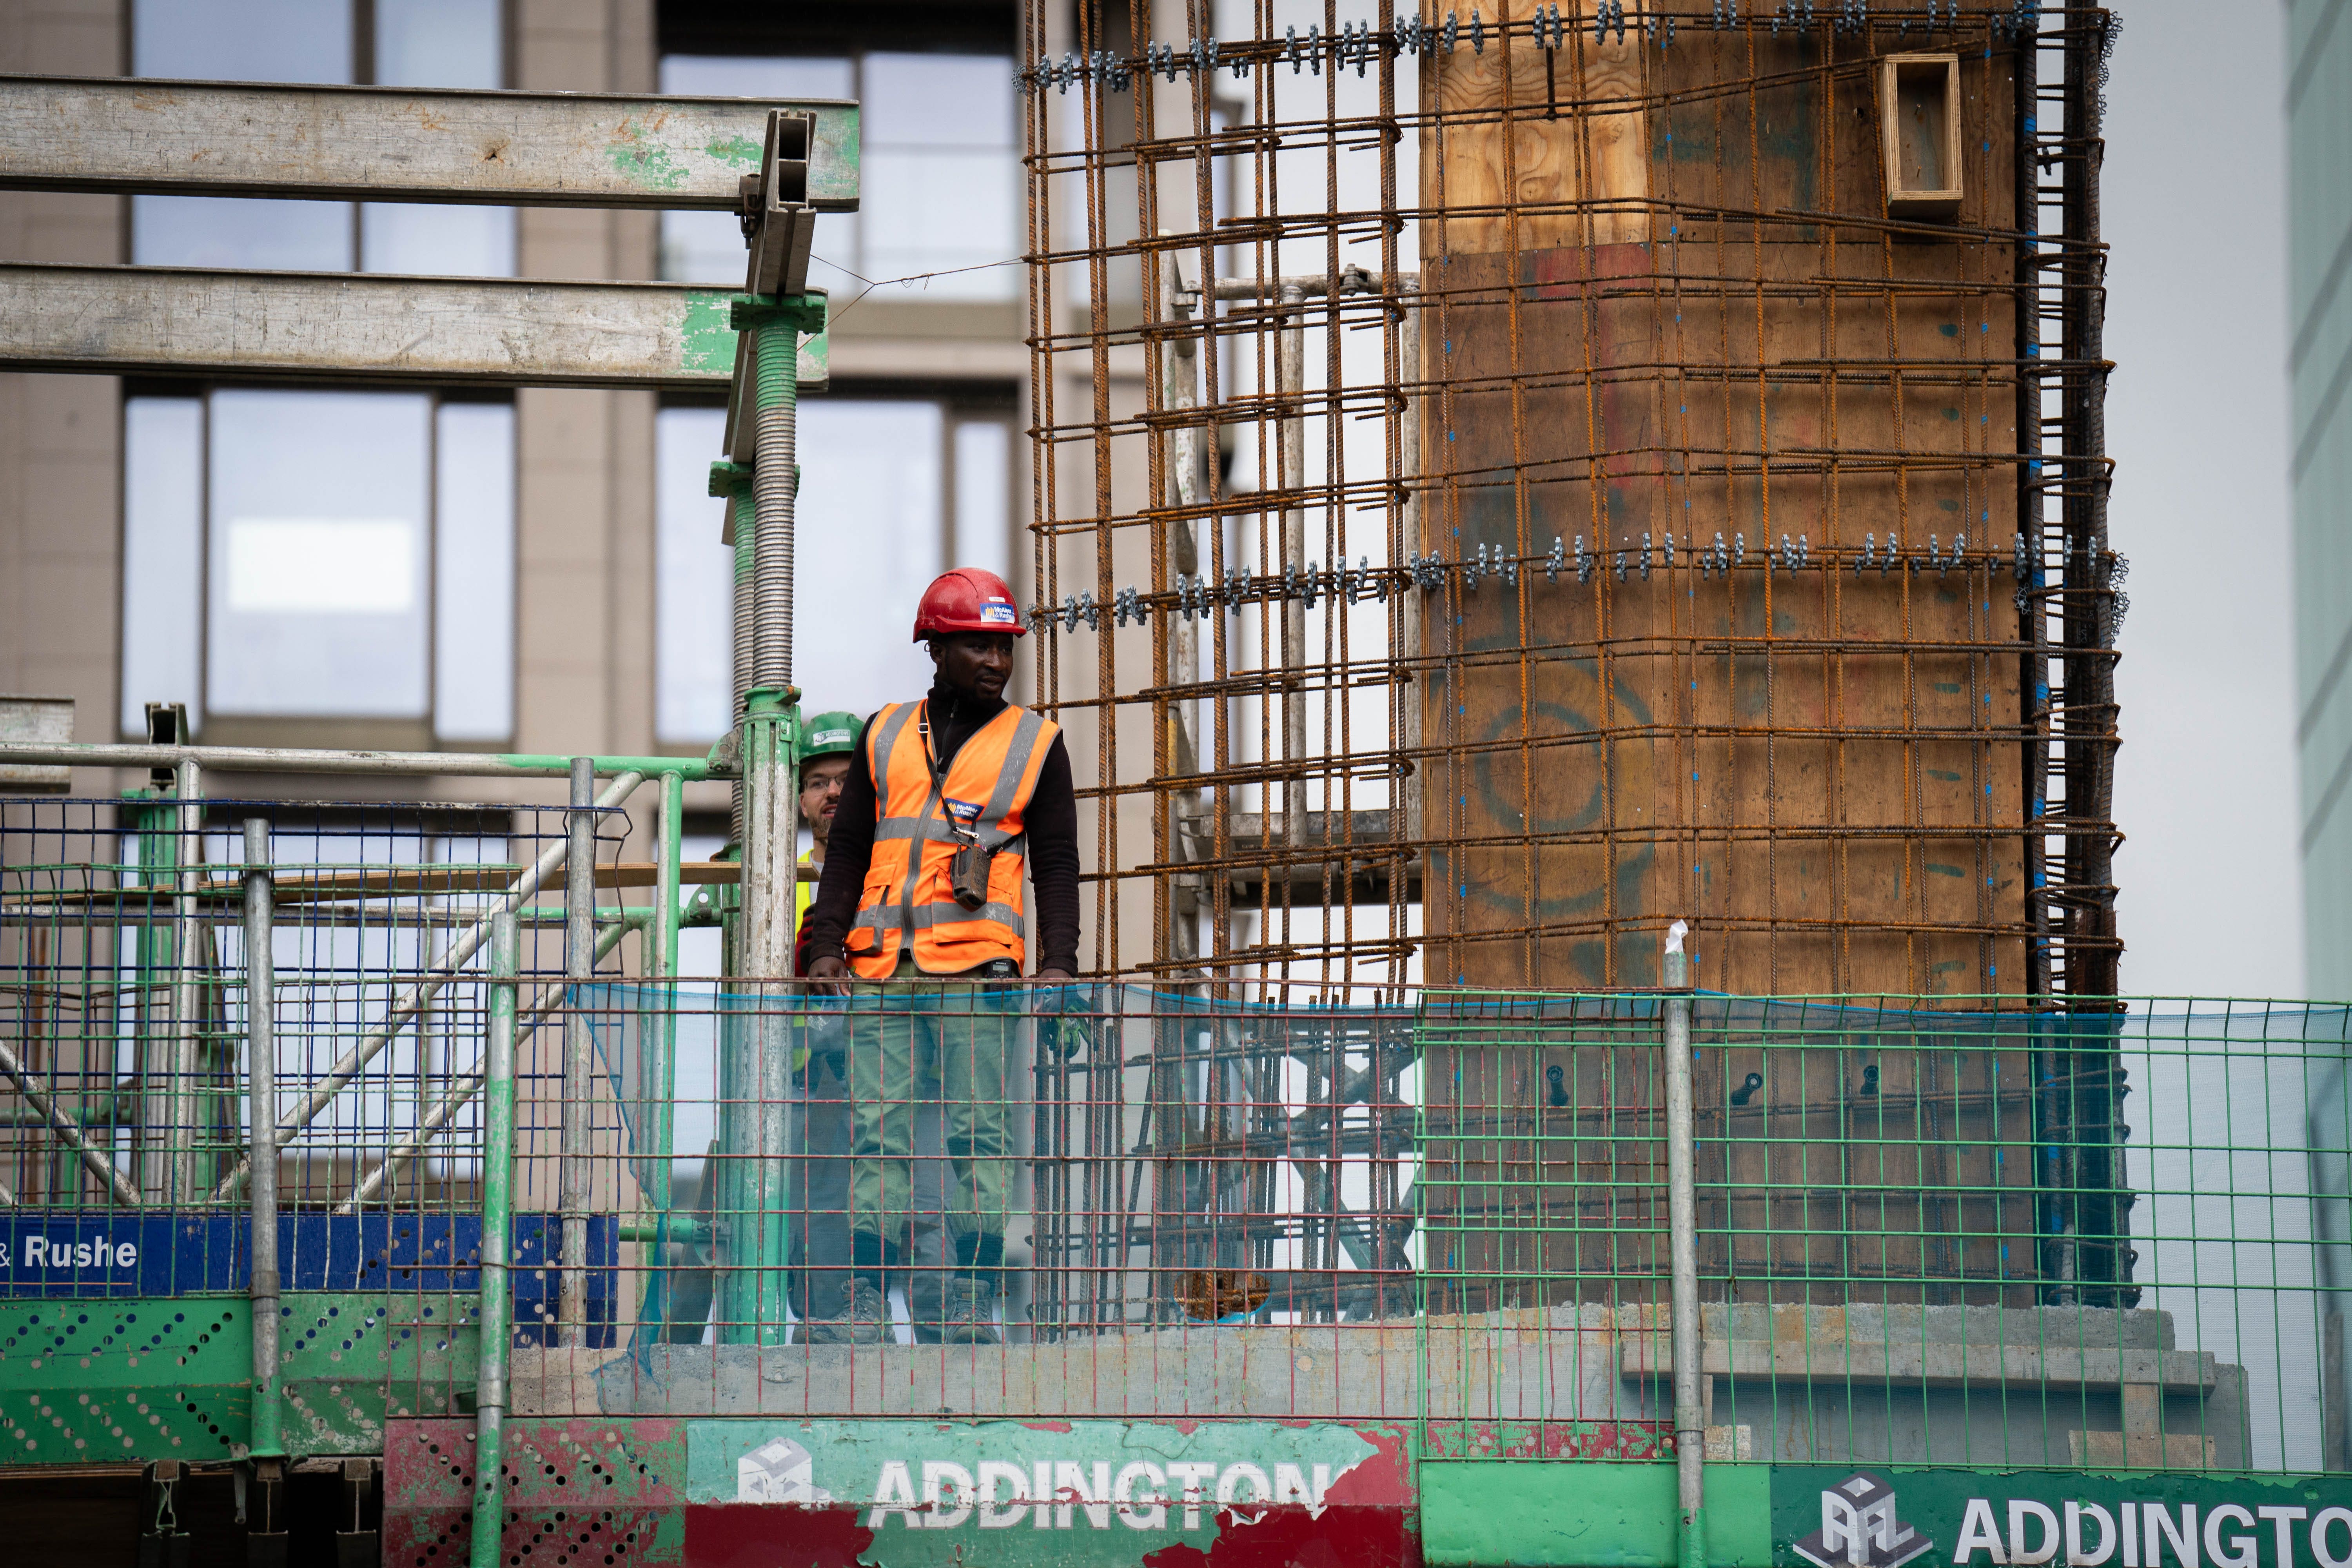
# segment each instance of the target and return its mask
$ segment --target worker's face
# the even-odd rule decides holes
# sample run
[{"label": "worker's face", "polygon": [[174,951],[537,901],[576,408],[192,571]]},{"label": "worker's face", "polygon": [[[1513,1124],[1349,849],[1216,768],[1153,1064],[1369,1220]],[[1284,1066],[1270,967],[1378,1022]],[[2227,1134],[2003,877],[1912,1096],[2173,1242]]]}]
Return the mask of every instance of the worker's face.
[{"label": "worker's face", "polygon": [[1012,669],[1012,638],[1009,634],[963,632],[932,637],[929,649],[942,679],[950,687],[991,700],[1001,700]]},{"label": "worker's face", "polygon": [[835,754],[814,761],[803,767],[800,800],[800,814],[816,843],[825,844],[850,766],[850,757]]}]

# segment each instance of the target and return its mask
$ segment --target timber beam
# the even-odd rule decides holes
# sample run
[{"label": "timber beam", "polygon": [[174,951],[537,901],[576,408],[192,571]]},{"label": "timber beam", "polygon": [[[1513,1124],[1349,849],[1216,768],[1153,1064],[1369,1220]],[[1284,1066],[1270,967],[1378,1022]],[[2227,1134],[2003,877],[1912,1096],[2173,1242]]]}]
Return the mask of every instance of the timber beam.
[{"label": "timber beam", "polygon": [[[369,274],[262,273],[190,268],[0,264],[0,369],[251,378],[724,390],[737,369],[732,290],[651,283],[432,279]],[[799,374],[803,390],[822,390],[826,381],[826,340],[822,332],[801,337]]]},{"label": "timber beam", "polygon": [[0,75],[0,188],[530,205],[737,210],[742,176],[759,173],[771,110],[779,107],[811,117],[804,202],[817,211],[856,211],[859,195],[858,106],[830,99],[781,104],[751,100]]}]

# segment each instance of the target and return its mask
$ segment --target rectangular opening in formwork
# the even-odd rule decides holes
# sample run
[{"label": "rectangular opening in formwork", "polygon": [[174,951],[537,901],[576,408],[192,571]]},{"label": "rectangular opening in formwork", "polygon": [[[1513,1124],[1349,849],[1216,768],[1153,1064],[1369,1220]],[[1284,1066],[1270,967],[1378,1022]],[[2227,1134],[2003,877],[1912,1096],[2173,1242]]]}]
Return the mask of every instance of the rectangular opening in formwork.
[{"label": "rectangular opening in formwork", "polygon": [[1962,5],[1919,12],[1595,4],[1345,7],[1097,2],[1030,8],[1024,80],[1030,199],[1036,691],[1068,730],[1090,816],[1093,964],[1123,973],[1585,989],[1654,985],[1664,928],[1689,920],[1701,984],[1763,995],[1868,991],[2057,1000],[2113,993],[2112,664],[2122,564],[2105,540],[2095,186],[2102,13]]}]

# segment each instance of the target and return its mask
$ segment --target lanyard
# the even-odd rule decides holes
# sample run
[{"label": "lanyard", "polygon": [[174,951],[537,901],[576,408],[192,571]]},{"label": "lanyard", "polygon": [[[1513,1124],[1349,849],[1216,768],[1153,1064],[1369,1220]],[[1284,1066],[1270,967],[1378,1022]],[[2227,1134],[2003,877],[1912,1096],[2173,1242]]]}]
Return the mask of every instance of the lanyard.
[{"label": "lanyard", "polygon": [[929,700],[927,697],[919,700],[917,728],[933,786],[931,795],[934,809],[938,811],[960,842],[967,846],[976,846],[979,842],[975,829],[963,824],[947,805],[944,765],[934,752],[929,719]]}]

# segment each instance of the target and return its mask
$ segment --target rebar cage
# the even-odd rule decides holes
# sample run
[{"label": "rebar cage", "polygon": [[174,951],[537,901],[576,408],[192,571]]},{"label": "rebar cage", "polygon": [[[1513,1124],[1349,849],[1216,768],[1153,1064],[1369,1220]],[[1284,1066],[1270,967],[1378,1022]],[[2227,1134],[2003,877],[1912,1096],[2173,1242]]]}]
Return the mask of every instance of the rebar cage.
[{"label": "rebar cage", "polygon": [[2109,794],[2122,563],[2105,541],[2098,95],[2114,22],[2097,6],[1497,2],[1479,7],[1090,0],[1030,10],[1024,76],[1030,215],[1036,691],[1095,768],[1092,952],[1101,971],[1585,988],[1655,984],[1658,936],[1678,917],[1701,932],[1703,983],[1741,992],[2100,997],[2116,990]]},{"label": "rebar cage", "polygon": [[[0,805],[0,945],[7,1008],[0,1117],[0,1441],[19,1462],[234,1458],[249,1442],[252,1237],[246,1196],[251,965],[239,926],[257,864],[227,829],[266,817],[271,896],[285,1443],[293,1455],[379,1452],[394,1427],[459,1415],[477,1388],[491,1147],[484,1104],[510,1094],[509,1359],[514,1414],[538,1421],[768,1417],[1313,1418],[1396,1426],[1427,1455],[1645,1460],[1667,1453],[1664,992],[1579,994],[1258,984],[1247,998],[1131,984],[868,988],[844,998],[794,985],[646,978],[645,910],[614,859],[626,806],[596,810],[598,970],[573,974],[539,935],[509,960],[468,937],[502,907],[538,934],[560,913],[520,887],[568,826],[534,809],[176,802],[152,797]],[[1718,1459],[2174,1470],[2345,1468],[2342,1322],[2351,1233],[2343,1007],[2129,1003],[2064,1016],[2001,997],[1745,998],[1700,992],[1690,1002],[1708,1452]],[[859,1233],[881,1237],[878,1342],[838,1342]],[[507,983],[517,1048],[509,1083],[485,1072]],[[675,873],[649,899],[686,901]]]}]

